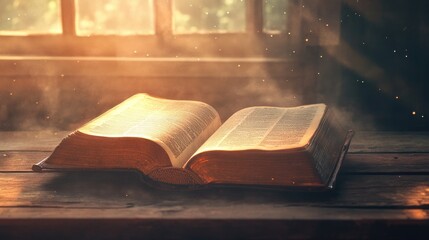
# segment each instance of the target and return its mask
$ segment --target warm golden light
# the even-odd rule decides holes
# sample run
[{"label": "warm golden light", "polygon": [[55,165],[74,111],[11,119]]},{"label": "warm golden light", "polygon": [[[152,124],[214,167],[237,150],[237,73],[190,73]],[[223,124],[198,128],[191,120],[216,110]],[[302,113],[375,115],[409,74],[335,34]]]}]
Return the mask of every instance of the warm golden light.
[{"label": "warm golden light", "polygon": [[32,0],[10,0],[8,1],[1,1],[0,6],[0,35],[24,35],[22,36],[33,34],[58,34],[62,33],[60,15],[60,0],[40,0],[36,1]]},{"label": "warm golden light", "polygon": [[81,1],[77,0],[76,3],[76,18],[77,26],[76,30],[77,34],[85,36],[92,35],[140,35],[153,34],[155,33],[154,20],[154,4],[153,0],[103,0]]},{"label": "warm golden light", "polygon": [[173,0],[173,33],[197,33],[220,32],[244,32],[246,27],[245,22],[245,1],[214,0],[197,1],[187,0]]}]

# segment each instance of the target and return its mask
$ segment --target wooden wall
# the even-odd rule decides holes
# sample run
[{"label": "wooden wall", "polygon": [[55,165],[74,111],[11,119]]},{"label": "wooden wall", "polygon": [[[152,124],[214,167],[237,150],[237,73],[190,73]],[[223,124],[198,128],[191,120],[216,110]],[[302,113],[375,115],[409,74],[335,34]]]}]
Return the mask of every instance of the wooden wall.
[{"label": "wooden wall", "polygon": [[20,57],[13,60],[0,61],[2,75],[0,79],[0,97],[2,104],[0,111],[0,129],[9,130],[50,128],[57,129],[71,129],[75,128],[134,94],[144,92],[156,96],[174,99],[189,99],[207,102],[216,108],[224,120],[234,112],[242,108],[255,105],[297,106],[304,101],[304,86],[296,73],[302,73],[302,65],[293,61],[274,59],[217,59],[204,60],[190,59],[164,59],[158,63],[156,59],[116,58],[75,58],[71,57],[61,58]]}]

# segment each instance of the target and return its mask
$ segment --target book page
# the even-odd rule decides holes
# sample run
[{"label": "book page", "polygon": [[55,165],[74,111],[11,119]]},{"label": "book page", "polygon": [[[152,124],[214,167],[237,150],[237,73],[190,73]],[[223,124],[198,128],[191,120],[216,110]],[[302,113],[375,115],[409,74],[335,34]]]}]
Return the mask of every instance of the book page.
[{"label": "book page", "polygon": [[182,167],[187,160],[220,125],[220,118],[217,112],[210,106],[204,103],[195,101],[170,100],[155,98],[145,94],[137,94],[77,130],[85,134],[109,137],[135,137],[148,139],[156,142],[162,146],[168,154],[174,167]]},{"label": "book page", "polygon": [[316,131],[326,109],[325,104],[315,104],[311,105],[292,108],[264,107],[254,107],[241,110],[232,116],[218,129],[196,153],[197,154],[204,151],[219,150],[246,150],[250,149],[269,150],[278,150],[302,147],[309,143],[310,139]]}]

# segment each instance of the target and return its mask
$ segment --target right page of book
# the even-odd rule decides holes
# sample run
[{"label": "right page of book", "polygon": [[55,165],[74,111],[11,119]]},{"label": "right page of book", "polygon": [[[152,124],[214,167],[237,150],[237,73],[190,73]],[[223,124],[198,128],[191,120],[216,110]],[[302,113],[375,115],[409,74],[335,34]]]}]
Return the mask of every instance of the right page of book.
[{"label": "right page of book", "polygon": [[269,107],[253,107],[244,109],[237,112],[228,119],[198,150],[195,155],[202,152],[209,151],[223,150],[228,151],[236,151],[253,149],[264,150],[277,150],[290,149],[302,147],[309,143],[310,139],[314,134],[317,129],[326,109],[326,105],[322,104],[315,104],[291,108]]}]

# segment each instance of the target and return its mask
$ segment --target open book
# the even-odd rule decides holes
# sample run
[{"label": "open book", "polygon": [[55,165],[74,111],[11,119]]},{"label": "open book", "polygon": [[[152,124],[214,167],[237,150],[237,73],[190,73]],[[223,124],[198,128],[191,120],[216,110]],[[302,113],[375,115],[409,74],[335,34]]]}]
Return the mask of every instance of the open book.
[{"label": "open book", "polygon": [[153,183],[163,185],[189,186],[234,185],[261,186],[304,189],[331,189],[351,140],[353,133],[342,128],[325,104],[317,104],[290,108],[272,107],[253,107],[242,109],[231,116],[223,125],[215,109],[207,104],[195,101],[171,100],[152,97],[146,94],[138,94],[133,96],[71,133],[58,145],[50,156],[33,166],[33,171],[40,171],[44,169],[135,169],[140,171]]}]

